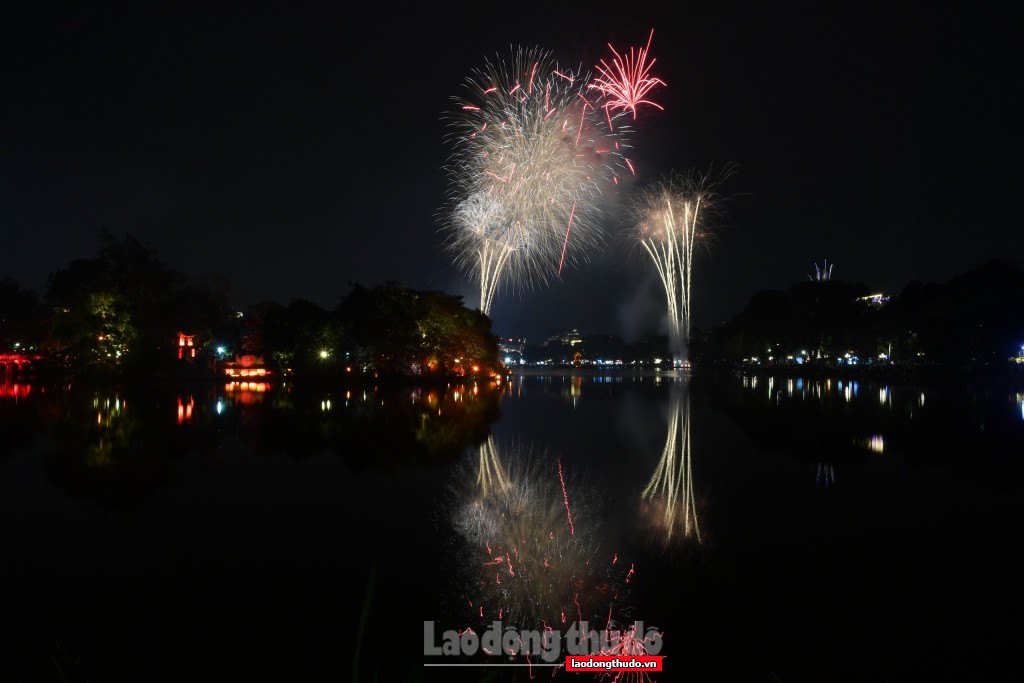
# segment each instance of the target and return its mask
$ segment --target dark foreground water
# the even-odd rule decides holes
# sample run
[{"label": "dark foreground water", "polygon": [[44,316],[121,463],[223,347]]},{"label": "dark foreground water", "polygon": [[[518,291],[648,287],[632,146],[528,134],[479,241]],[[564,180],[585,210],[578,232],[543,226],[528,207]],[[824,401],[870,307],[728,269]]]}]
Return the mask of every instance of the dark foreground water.
[{"label": "dark foreground water", "polygon": [[1004,387],[932,386],[775,377],[576,376],[569,374],[515,376],[497,392],[470,385],[434,390],[365,388],[308,389],[263,384],[129,388],[6,386],[0,394],[0,559],[2,563],[3,681],[286,680],[293,681],[594,679],[544,667],[542,656],[524,657],[424,655],[448,628],[482,633],[499,618],[504,631],[548,628],[560,636],[582,619],[595,628],[656,627],[667,670],[650,678],[665,681],[842,681],[995,680],[1022,668],[1021,584],[1024,454],[1024,390]]}]

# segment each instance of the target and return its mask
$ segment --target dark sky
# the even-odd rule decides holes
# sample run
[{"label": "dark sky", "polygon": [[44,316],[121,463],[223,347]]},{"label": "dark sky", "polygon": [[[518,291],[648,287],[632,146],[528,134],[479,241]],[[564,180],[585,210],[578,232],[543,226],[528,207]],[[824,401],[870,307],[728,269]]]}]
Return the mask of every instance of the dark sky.
[{"label": "dark sky", "polygon": [[[643,44],[653,28],[654,73],[668,84],[656,93],[666,111],[644,110],[633,138],[638,186],[669,173],[736,167],[721,191],[732,196],[708,249],[698,254],[693,292],[696,325],[708,327],[738,312],[757,289],[789,287],[826,261],[834,265],[833,277],[893,293],[912,280],[942,282],[990,257],[1024,258],[1024,233],[1016,206],[1021,196],[1021,24],[1010,3],[823,3],[715,2],[631,3],[621,2],[422,4],[411,10],[391,3],[308,3],[187,5],[179,3],[19,3],[0,19],[0,84],[0,226],[4,239],[1,272],[43,295],[51,272],[98,251],[101,232],[135,235],[167,264],[201,280],[226,282],[238,308],[257,301],[305,298],[331,309],[355,281],[371,287],[394,278],[418,289],[443,289],[477,305],[476,291],[441,248],[438,215],[445,202],[445,116],[472,70],[518,46],[550,49],[562,64],[589,69],[609,51]],[[499,296],[492,313],[498,335],[538,338],[567,327],[633,336],[660,328],[664,302],[649,265],[631,251],[609,247],[534,294]],[[610,219],[610,237],[624,227]]]}]

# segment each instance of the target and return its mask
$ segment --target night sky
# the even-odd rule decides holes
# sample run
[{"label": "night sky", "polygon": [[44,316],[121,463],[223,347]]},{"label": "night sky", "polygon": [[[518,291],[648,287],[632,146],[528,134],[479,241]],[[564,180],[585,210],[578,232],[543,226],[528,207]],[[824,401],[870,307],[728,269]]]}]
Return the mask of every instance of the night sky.
[{"label": "night sky", "polygon": [[[730,197],[708,249],[698,253],[693,294],[696,326],[707,327],[738,313],[754,292],[802,281],[827,259],[836,278],[893,293],[912,280],[941,282],[992,257],[1024,257],[1024,235],[1016,208],[1021,189],[1021,48],[1019,19],[1009,3],[718,3],[527,3],[419,4],[411,11],[390,3],[348,3],[208,4],[150,3],[16,3],[0,20],[2,100],[0,104],[0,226],[4,239],[1,273],[44,295],[50,273],[99,251],[102,233],[132,234],[168,265],[203,281],[226,283],[237,308],[265,299],[286,303],[300,296],[332,309],[354,281],[369,286],[397,279],[414,288],[446,290],[476,307],[476,290],[442,250],[439,216],[445,202],[445,117],[472,70],[518,46],[547,48],[567,67],[589,69],[610,51],[644,44],[653,28],[653,73],[668,84],[654,93],[666,110],[642,109],[631,141],[638,177],[607,201],[624,203],[630,191],[671,171],[714,171],[734,163],[736,171],[720,188]],[[636,252],[610,247],[536,293],[499,295],[492,313],[495,333],[536,339],[569,327],[633,337],[660,329],[664,305],[651,268]],[[610,239],[625,226],[610,218]]]}]

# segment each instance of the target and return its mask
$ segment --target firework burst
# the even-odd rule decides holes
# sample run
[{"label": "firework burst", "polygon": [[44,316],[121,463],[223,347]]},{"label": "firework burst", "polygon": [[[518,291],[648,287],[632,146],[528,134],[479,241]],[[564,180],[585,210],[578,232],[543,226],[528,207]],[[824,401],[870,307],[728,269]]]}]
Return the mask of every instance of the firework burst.
[{"label": "firework burst", "polygon": [[614,117],[602,115],[602,92],[588,93],[586,75],[560,68],[547,51],[518,49],[508,61],[489,61],[466,81],[467,96],[456,99],[458,114],[450,118],[447,140],[453,150],[445,169],[450,177],[449,206],[445,213],[446,247],[480,285],[481,311],[488,315],[496,293],[505,285],[514,290],[545,285],[565,267],[585,260],[588,251],[604,244],[602,197],[623,175],[631,172],[624,154],[626,127],[610,128]]},{"label": "firework burst", "polygon": [[[685,175],[673,174],[656,182],[639,193],[633,200],[632,208],[634,229],[631,234],[634,240],[650,258],[656,269],[666,296],[669,338],[674,361],[678,364],[686,360],[691,326],[692,282],[695,246],[700,242],[706,242],[708,236],[706,220],[715,213],[718,199],[717,188],[720,181],[713,182],[707,177],[691,173]],[[726,169],[723,179],[732,173]]]},{"label": "firework burst", "polygon": [[834,264],[829,265],[826,258],[823,266],[819,267],[815,262],[815,276],[808,275],[808,278],[812,281],[824,282],[825,281],[830,281]]},{"label": "firework burst", "polygon": [[647,105],[663,110],[661,105],[648,98],[655,88],[666,85],[664,81],[651,75],[650,71],[656,60],[648,60],[650,45],[654,35],[652,28],[646,46],[642,48],[630,48],[627,53],[621,54],[610,44],[608,46],[614,56],[610,63],[606,60],[601,60],[596,67],[600,75],[591,82],[588,87],[601,93],[605,100],[604,105],[610,127],[612,124],[612,115],[615,111],[632,113],[632,119],[636,118],[638,105]]}]

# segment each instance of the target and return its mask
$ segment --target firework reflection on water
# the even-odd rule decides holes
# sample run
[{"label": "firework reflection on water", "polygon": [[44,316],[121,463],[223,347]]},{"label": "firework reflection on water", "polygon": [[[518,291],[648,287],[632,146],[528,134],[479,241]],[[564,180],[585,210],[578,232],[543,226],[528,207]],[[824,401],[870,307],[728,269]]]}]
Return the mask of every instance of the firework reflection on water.
[{"label": "firework reflection on water", "polygon": [[495,620],[519,629],[561,628],[567,624],[584,620],[604,624],[612,607],[627,598],[626,570],[611,549],[602,547],[600,526],[594,507],[598,494],[587,486],[582,475],[542,449],[518,443],[500,445],[492,437],[466,458],[453,485],[448,518],[457,541],[456,583],[467,627],[483,627]]}]

